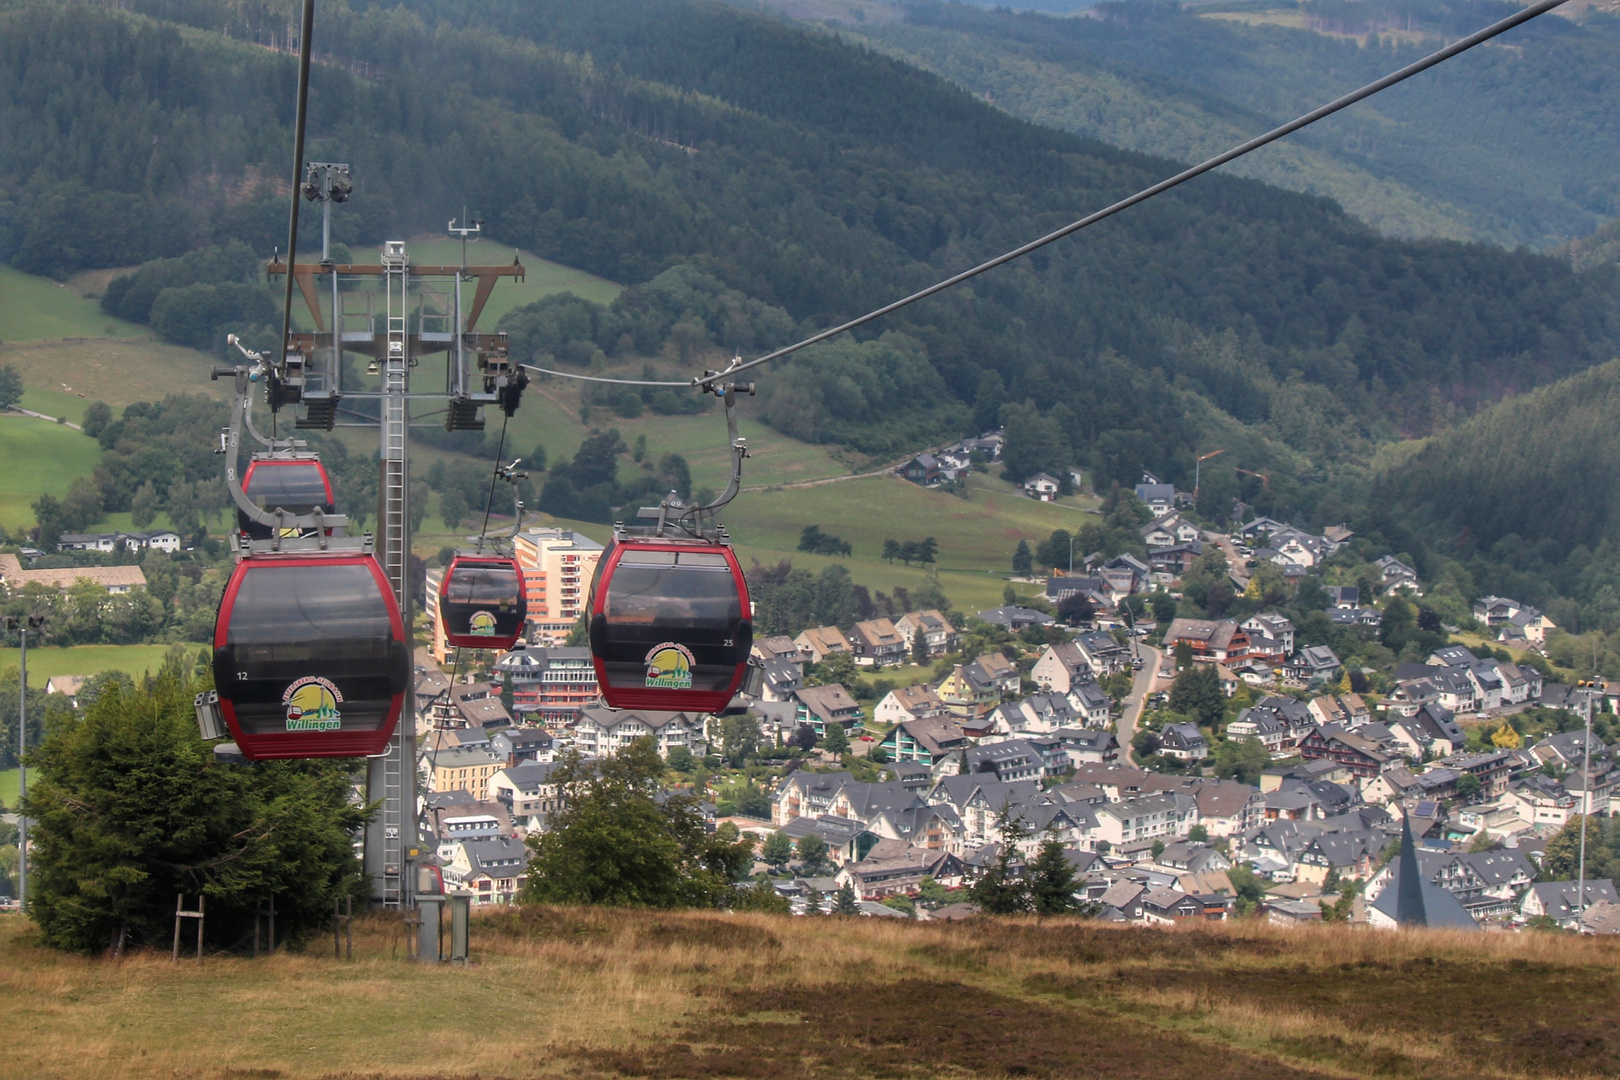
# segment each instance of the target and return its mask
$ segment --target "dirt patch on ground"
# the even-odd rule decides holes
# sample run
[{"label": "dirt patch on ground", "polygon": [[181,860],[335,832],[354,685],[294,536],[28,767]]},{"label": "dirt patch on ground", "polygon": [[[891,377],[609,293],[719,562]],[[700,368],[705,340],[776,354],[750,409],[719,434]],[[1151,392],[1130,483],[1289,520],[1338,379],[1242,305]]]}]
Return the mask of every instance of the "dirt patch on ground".
[{"label": "dirt patch on ground", "polygon": [[1197,1076],[1202,1080],[1253,1080],[1257,1077],[1303,1080],[1325,1075],[1293,1068],[1278,1061],[1211,1045],[1132,1020],[1097,1012],[1033,1003],[960,983],[910,979],[897,982],[837,983],[732,995],[718,1011],[685,1024],[667,1044],[630,1051],[576,1050],[570,1053],[580,1076],[624,1076],[666,1080],[702,1080],[709,1077],[900,1078],[933,1076],[1050,1078],[1092,1076],[1129,1080]]},{"label": "dirt patch on ground", "polygon": [[1025,990],[1130,1009],[1132,1000],[1144,994],[1177,993],[1190,1002],[1219,1002],[1308,1012],[1323,1018],[1323,1034],[1272,1039],[1280,1053],[1378,1075],[1425,1076],[1447,1074],[1447,1068],[1387,1051],[1372,1052],[1360,1036],[1401,1034],[1443,1041],[1454,1054],[1453,1075],[1614,1075],[1620,1072],[1620,1032],[1613,1019],[1620,1004],[1620,974],[1611,968],[1578,968],[1523,960],[1469,961],[1419,957],[1397,962],[1363,961],[1333,965],[1281,965],[1258,968],[1235,967],[1121,966],[1097,981],[1036,975],[1024,981]]}]

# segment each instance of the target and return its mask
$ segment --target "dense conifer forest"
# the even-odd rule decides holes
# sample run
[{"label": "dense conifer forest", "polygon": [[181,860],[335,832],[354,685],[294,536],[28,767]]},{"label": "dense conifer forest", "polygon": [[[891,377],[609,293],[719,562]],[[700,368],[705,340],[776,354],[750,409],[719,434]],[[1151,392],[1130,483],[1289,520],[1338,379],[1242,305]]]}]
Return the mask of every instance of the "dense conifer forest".
[{"label": "dense conifer forest", "polygon": [[[1272,0],[1186,4],[1152,0],[1100,3],[1080,19],[925,0],[892,7],[890,20],[847,21],[841,32],[944,75],[1013,114],[1125,146],[1192,160],[1213,154],[1508,14],[1515,6],[1496,0]],[[1547,248],[1585,234],[1620,211],[1620,17],[1595,9],[1573,18],[1541,18],[1456,63],[1448,64],[1232,166],[1237,171],[1291,188],[1334,195],[1356,214],[1397,235],[1441,235]]]},{"label": "dense conifer forest", "polygon": [[[566,364],[647,356],[647,347],[690,338],[755,351],[863,310],[1037,235],[1169,174],[1174,164],[1012,118],[940,78],[818,30],[704,0],[406,1],[320,5],[308,157],[353,162],[358,191],[336,219],[336,239],[351,246],[432,229],[468,205],[495,237],[635,287],[610,309],[578,302],[514,316],[507,324],[528,355]],[[1438,431],[1503,397],[1577,374],[1612,358],[1620,341],[1620,271],[1477,244],[1385,239],[1326,200],[1215,174],[971,284],[769,371],[760,386],[767,420],[787,433],[883,456],[1014,418],[1038,434],[1048,471],[1080,463],[1101,486],[1134,482],[1143,468],[1191,488],[1194,454],[1218,444],[1242,467],[1272,472],[1270,485],[1221,469],[1204,475],[1202,510],[1221,513],[1236,496],[1277,515],[1320,524],[1364,514],[1366,465],[1383,442]],[[283,3],[133,0],[123,8],[0,1],[0,261],[50,276],[169,259],[160,272],[131,274],[109,307],[180,341],[207,344],[226,321],[263,319],[244,284],[242,245],[261,258],[285,242],[284,172],[295,77]],[[694,298],[692,312],[672,310],[669,296]]]}]

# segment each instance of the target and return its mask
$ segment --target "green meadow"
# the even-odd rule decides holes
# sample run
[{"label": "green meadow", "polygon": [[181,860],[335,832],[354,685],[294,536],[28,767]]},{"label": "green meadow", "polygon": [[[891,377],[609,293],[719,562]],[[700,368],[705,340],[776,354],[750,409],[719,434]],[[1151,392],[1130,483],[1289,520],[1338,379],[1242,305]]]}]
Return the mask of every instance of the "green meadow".
[{"label": "green meadow", "polygon": [[[150,645],[89,645],[65,647],[31,647],[28,651],[28,680],[30,686],[43,688],[47,679],[57,676],[87,676],[110,670],[124,671],[136,679],[148,672],[157,673],[171,645],[154,644]],[[14,648],[0,649],[0,670],[15,669],[18,665],[18,651]],[[193,650],[202,649],[202,645],[192,644],[185,647]]]},{"label": "green meadow", "polygon": [[10,529],[33,524],[31,505],[42,493],[64,494],[75,477],[89,475],[99,460],[101,450],[97,443],[74,429],[35,418],[13,414],[0,416],[0,483],[0,523]]},{"label": "green meadow", "polygon": [[106,315],[95,301],[82,296],[66,284],[24,273],[0,263],[0,341],[7,344],[68,338],[131,337],[148,334],[144,328]]}]

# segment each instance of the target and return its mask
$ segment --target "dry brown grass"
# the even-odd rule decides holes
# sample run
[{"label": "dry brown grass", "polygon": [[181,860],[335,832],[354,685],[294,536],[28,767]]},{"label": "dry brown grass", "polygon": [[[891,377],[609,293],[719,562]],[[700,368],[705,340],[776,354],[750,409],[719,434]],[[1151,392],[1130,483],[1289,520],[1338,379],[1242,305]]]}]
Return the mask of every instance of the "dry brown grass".
[{"label": "dry brown grass", "polygon": [[1612,1023],[1620,997],[1620,943],[1543,935],[1406,933],[1236,925],[1149,931],[1058,920],[953,924],[529,908],[482,917],[475,925],[475,966],[428,968],[408,963],[390,920],[375,916],[358,924],[355,962],[334,962],[314,942],[306,953],[259,960],[212,956],[200,967],[148,953],[117,962],[61,956],[40,948],[18,918],[0,919],[0,1019],[8,1037],[3,1077],[227,1078],[638,1077],[1075,1077],[1600,1077],[1620,1073],[1620,1047]]}]

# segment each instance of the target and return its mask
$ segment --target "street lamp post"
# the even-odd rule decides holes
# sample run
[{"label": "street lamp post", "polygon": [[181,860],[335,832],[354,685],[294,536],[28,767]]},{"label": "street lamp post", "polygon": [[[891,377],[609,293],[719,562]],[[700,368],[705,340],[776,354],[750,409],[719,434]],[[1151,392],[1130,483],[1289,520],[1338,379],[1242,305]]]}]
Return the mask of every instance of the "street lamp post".
[{"label": "street lamp post", "polygon": [[24,761],[27,744],[27,671],[26,662],[27,636],[30,629],[39,629],[43,624],[43,617],[37,616],[0,618],[0,628],[8,631],[15,630],[19,633],[20,653],[19,723],[18,746],[19,788],[18,837],[19,860],[18,865],[18,899],[20,907],[25,907],[27,886],[27,820],[21,811],[21,804],[27,793],[26,768]]},{"label": "street lamp post", "polygon": [[1578,876],[1577,919],[1585,914],[1585,880],[1586,842],[1591,810],[1590,759],[1591,730],[1597,695],[1601,689],[1606,690],[1606,681],[1594,678],[1587,686],[1583,754],[1581,819],[1582,823],[1579,845]]}]

